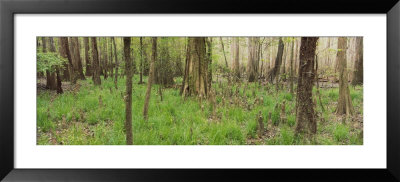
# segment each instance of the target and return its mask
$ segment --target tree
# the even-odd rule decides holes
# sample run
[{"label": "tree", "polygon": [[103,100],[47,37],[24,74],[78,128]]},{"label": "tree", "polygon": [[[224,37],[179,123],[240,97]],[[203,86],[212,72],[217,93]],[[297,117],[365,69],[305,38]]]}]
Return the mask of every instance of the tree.
[{"label": "tree", "polygon": [[154,65],[157,58],[157,37],[153,37],[152,40],[152,55],[150,65],[149,75],[147,87],[146,93],[144,106],[143,113],[144,118],[147,122],[148,116],[148,111],[150,98],[152,82],[154,75]]},{"label": "tree", "polygon": [[189,37],[188,47],[187,62],[185,73],[186,71],[187,75],[185,78],[183,93],[183,96],[195,95],[202,96],[207,96],[208,90],[207,85],[208,87],[208,60],[207,62],[205,39],[204,37]]},{"label": "tree", "polygon": [[248,78],[248,82],[253,82],[257,81],[258,77],[259,58],[258,50],[259,37],[249,37],[248,40],[248,61],[247,68]]},{"label": "tree", "polygon": [[82,38],[84,39],[85,55],[86,70],[85,74],[86,76],[90,76],[92,75],[91,64],[89,52],[90,48],[89,50],[89,38],[87,37]]},{"label": "tree", "polygon": [[[68,59],[68,65],[65,65],[66,69],[66,73],[64,70],[64,75],[66,80],[71,80],[71,83],[75,84],[76,82],[76,78],[75,74],[76,74],[73,68],[72,58],[71,53],[69,48],[69,44],[68,39],[67,37],[60,37],[61,50],[61,54],[63,57]],[[69,77],[66,77],[67,76]]]},{"label": "tree", "polygon": [[132,127],[132,75],[133,77],[132,68],[132,61],[130,57],[130,51],[131,38],[129,37],[125,37],[123,38],[124,42],[124,46],[125,66],[125,70],[127,78],[126,79],[126,91],[125,102],[126,106],[125,113],[126,118],[125,125],[126,137],[126,141],[127,145],[131,145],[133,144]]},{"label": "tree", "polygon": [[71,40],[71,49],[73,54],[72,55],[73,61],[73,65],[75,72],[77,72],[78,75],[75,76],[78,76],[81,80],[85,80],[85,77],[83,73],[82,63],[81,59],[80,52],[78,37],[72,37]]},{"label": "tree", "polygon": [[281,37],[279,38],[278,49],[277,56],[275,60],[275,64],[272,70],[270,71],[268,76],[270,80],[270,82],[273,82],[275,79],[275,82],[278,86],[279,75],[280,69],[282,62],[282,58],[284,50],[284,45]]},{"label": "tree", "polygon": [[239,81],[241,76],[240,73],[239,55],[239,37],[236,37],[234,43],[234,60],[233,64],[234,72],[234,79],[237,83]]},{"label": "tree", "polygon": [[319,37],[302,37],[301,40],[300,53],[299,74],[297,91],[296,108],[296,122],[297,120],[296,133],[304,131],[305,127],[312,133],[310,134],[315,134],[317,130],[317,125],[315,116],[314,105],[312,98],[312,92],[314,77],[314,66],[316,46]]},{"label": "tree", "polygon": [[[55,73],[51,70],[46,70],[46,88],[52,90],[56,90],[57,86],[56,88],[56,82]],[[47,52],[47,39],[46,37],[42,37],[42,52],[45,53]]]},{"label": "tree", "polygon": [[339,94],[338,105],[336,110],[336,114],[341,115],[345,115],[343,114],[349,115],[353,114],[354,110],[353,108],[348,85],[347,63],[346,57],[347,43],[347,38],[345,37],[339,37],[338,40],[337,64],[338,65],[339,77]]},{"label": "tree", "polygon": [[116,45],[114,37],[110,38],[112,39],[114,49],[115,65],[116,69],[115,67],[115,73],[114,84],[116,89],[118,89],[117,83],[118,81],[118,70],[119,66],[117,53],[116,49]]},{"label": "tree", "polygon": [[140,37],[140,66],[139,71],[140,77],[139,84],[142,84],[143,82],[142,78],[143,76],[143,37]]},{"label": "tree", "polygon": [[93,78],[92,78],[95,85],[101,85],[100,73],[99,62],[99,57],[97,45],[97,41],[96,37],[92,37],[91,40],[92,49],[93,63],[92,68],[93,74]]},{"label": "tree", "polygon": [[355,61],[353,77],[352,84],[355,85],[359,85],[363,83],[363,38],[361,37],[357,37],[356,40],[356,61]]},{"label": "tree", "polygon": [[[58,94],[62,94],[63,92],[62,86],[62,82],[59,69],[59,66],[57,66],[55,67],[56,83],[56,89]],[[50,52],[51,52],[55,53],[56,51],[53,38],[51,37],[49,37],[50,47]]]}]

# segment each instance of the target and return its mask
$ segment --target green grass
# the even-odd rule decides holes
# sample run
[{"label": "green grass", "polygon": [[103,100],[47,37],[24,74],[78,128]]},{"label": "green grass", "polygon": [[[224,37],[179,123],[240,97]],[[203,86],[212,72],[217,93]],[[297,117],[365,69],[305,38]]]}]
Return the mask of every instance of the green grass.
[{"label": "green grass", "polygon": [[[303,144],[339,145],[348,144],[364,144],[360,134],[361,129],[351,127],[351,124],[343,124],[337,121],[334,112],[338,96],[338,89],[321,89],[321,100],[326,109],[323,113],[318,103],[316,109],[324,119],[324,122],[318,122],[318,130],[315,141],[301,135],[295,135],[296,120],[295,109],[296,96],[283,89],[278,94],[274,93],[270,94],[263,87],[256,84],[249,84],[246,90],[244,83],[240,86],[235,85],[228,89],[227,83],[223,83],[221,88],[218,83],[212,85],[218,94],[232,90],[235,96],[237,87],[239,91],[239,104],[230,105],[231,98],[223,100],[221,95],[216,95],[217,104],[215,117],[212,112],[212,106],[204,99],[202,108],[198,99],[194,97],[182,98],[179,93],[179,89],[169,88],[163,90],[163,102],[158,93],[158,85],[153,85],[151,95],[148,121],[144,121],[142,115],[146,88],[147,84],[137,84],[139,75],[135,75],[133,80],[132,115],[133,140],[135,145],[241,145],[254,143],[259,144],[284,145]],[[106,80],[102,79],[102,86],[94,86],[92,81],[89,77],[86,81],[79,80],[80,90],[76,93],[66,90],[64,94],[59,95],[49,91],[41,91],[37,96],[37,122],[38,130],[37,144],[42,145],[60,144],[67,145],[122,145],[126,144],[124,127],[125,119],[125,104],[123,100],[125,93],[125,78],[118,78],[118,91],[114,87],[113,82],[110,78]],[[358,113],[362,114],[363,98],[362,87],[351,87],[350,91],[354,107]],[[257,115],[260,110],[262,114],[264,125],[269,136],[258,137],[258,128]],[[286,123],[280,122],[281,109],[280,105],[285,100],[285,112],[287,119]],[[262,96],[264,102],[257,104],[253,103]],[[272,123],[268,123],[268,112],[272,114]],[[177,82],[182,82],[182,78],[176,78]],[[272,92],[276,91],[270,85]],[[143,79],[147,83],[147,76]],[[247,110],[250,103],[251,109]],[[275,108],[278,103],[279,107]]]}]

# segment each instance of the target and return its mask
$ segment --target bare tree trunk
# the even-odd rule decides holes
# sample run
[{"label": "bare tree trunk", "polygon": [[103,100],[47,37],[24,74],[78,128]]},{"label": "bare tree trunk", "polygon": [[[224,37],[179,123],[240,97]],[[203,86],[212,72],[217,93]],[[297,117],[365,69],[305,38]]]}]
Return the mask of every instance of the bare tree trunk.
[{"label": "bare tree trunk", "polygon": [[[46,88],[52,90],[56,90],[56,82],[55,73],[51,70],[46,70]],[[43,54],[44,53],[48,52],[47,51],[47,39],[46,37],[42,37]],[[52,50],[51,52],[53,52]]]},{"label": "bare tree trunk", "polygon": [[85,80],[85,77],[83,73],[82,63],[80,54],[80,50],[79,46],[78,37],[72,37],[71,40],[72,45],[71,45],[73,52],[73,57],[72,55],[74,62],[73,60],[74,69],[78,72],[80,80]]},{"label": "bare tree trunk", "polygon": [[315,116],[314,105],[312,98],[312,90],[314,79],[314,64],[316,45],[318,38],[316,37],[302,37],[301,40],[300,54],[299,73],[297,93],[296,106],[296,121],[297,119],[296,133],[302,132],[307,126],[307,130],[311,132],[311,134],[315,134],[317,130],[317,125]]},{"label": "bare tree trunk", "polygon": [[126,88],[125,105],[126,103],[125,112],[126,119],[125,121],[126,141],[127,146],[128,145],[132,145],[133,143],[132,128],[132,74],[132,61],[130,55],[130,51],[131,38],[129,37],[125,37],[123,38],[124,42],[124,50],[125,62],[126,76],[127,74],[126,83]]},{"label": "bare tree trunk", "polygon": [[271,83],[274,81],[272,80],[277,80],[275,81],[277,85],[278,86],[279,77],[281,64],[282,64],[282,58],[284,49],[284,45],[281,37],[280,36],[279,40],[277,56],[275,60],[275,64],[273,68],[269,73],[269,78]]},{"label": "bare tree trunk", "polygon": [[[62,88],[62,84],[60,75],[59,66],[56,66],[55,69],[55,74],[53,71],[52,76],[53,77],[55,78],[55,82],[54,80],[56,86],[55,91],[56,89],[58,94],[62,94],[63,92]],[[53,38],[51,37],[49,37],[50,47],[50,52],[54,52],[55,54],[56,50]]]},{"label": "bare tree trunk", "polygon": [[257,81],[258,75],[258,67],[259,62],[258,57],[259,57],[258,52],[258,45],[259,37],[249,37],[248,40],[248,61],[247,68],[248,78],[248,82],[253,82]]},{"label": "bare tree trunk", "polygon": [[356,61],[355,61],[353,77],[352,84],[354,85],[358,85],[363,84],[363,38],[361,37],[357,37],[356,40],[356,45],[357,43],[356,50]]},{"label": "bare tree trunk", "polygon": [[149,101],[150,101],[151,91],[152,82],[154,75],[154,65],[157,58],[157,37],[153,37],[152,40],[152,55],[150,65],[149,75],[145,100],[143,112],[144,119],[147,121],[148,117]]},{"label": "bare tree trunk", "polygon": [[117,83],[118,81],[118,70],[119,66],[117,53],[116,50],[116,45],[114,37],[111,38],[113,43],[114,49],[115,65],[116,63],[115,68],[116,66],[115,70],[115,74],[114,83],[116,89],[118,89]]},{"label": "bare tree trunk", "polygon": [[187,70],[186,70],[188,74],[185,80],[185,85],[183,91],[183,95],[186,96],[193,95],[197,95],[201,97],[207,96],[208,92],[207,88],[208,84],[207,73],[208,75],[208,63],[206,54],[205,37],[197,37],[195,38],[189,37],[188,50],[189,54],[187,54]]},{"label": "bare tree trunk", "polygon": [[225,51],[223,41],[221,36],[220,39],[221,44],[224,57],[225,61],[226,67],[229,68],[228,65],[225,53]]},{"label": "bare tree trunk", "polygon": [[75,84],[77,79],[77,74],[79,74],[75,70],[73,66],[73,63],[70,48],[69,50],[69,45],[68,38],[66,37],[61,37],[60,40],[61,45],[63,48],[62,47],[63,52],[63,56],[68,59],[69,65],[69,71],[70,79],[72,84]]},{"label": "bare tree trunk", "polygon": [[94,85],[101,85],[100,73],[99,62],[99,57],[97,45],[97,41],[96,37],[92,37],[91,40],[92,51],[93,61],[92,69],[93,73],[93,78]]},{"label": "bare tree trunk", "polygon": [[347,38],[345,37],[339,37],[338,40],[338,49],[341,50],[337,52],[337,59],[339,75],[339,94],[338,105],[336,110],[336,114],[341,115],[345,115],[343,114],[349,115],[353,114],[354,111],[349,91],[348,83],[347,64],[346,56],[347,44]]}]

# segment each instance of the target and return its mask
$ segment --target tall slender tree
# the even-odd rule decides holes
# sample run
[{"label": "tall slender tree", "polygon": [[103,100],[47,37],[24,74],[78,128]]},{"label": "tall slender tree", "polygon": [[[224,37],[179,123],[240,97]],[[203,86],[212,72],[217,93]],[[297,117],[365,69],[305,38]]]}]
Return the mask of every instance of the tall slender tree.
[{"label": "tall slender tree", "polygon": [[91,40],[92,51],[93,61],[92,69],[93,73],[93,78],[92,78],[95,85],[101,85],[100,73],[99,60],[99,56],[98,52],[97,41],[96,37],[92,37]]},{"label": "tall slender tree", "polygon": [[123,38],[124,42],[124,49],[125,63],[126,77],[127,75],[126,82],[126,91],[125,102],[126,106],[125,113],[126,118],[125,122],[126,140],[126,144],[128,145],[132,145],[133,143],[132,128],[132,75],[133,77],[132,68],[132,61],[130,57],[131,55],[130,51],[131,39],[130,37],[125,37]]},{"label": "tall slender tree", "polygon": [[80,48],[79,44],[78,37],[72,37],[71,40],[71,49],[73,53],[73,57],[72,55],[73,61],[73,65],[75,72],[79,73],[78,74],[78,76],[81,80],[85,80],[85,77],[83,73],[82,63],[80,53]]},{"label": "tall slender tree", "polygon": [[312,90],[314,78],[314,64],[316,45],[319,37],[302,37],[301,40],[300,53],[299,74],[297,91],[296,108],[296,122],[297,120],[296,133],[304,131],[308,131],[312,134],[315,134],[317,130],[317,124],[315,116],[314,105],[312,97]]},{"label": "tall slender tree", "polygon": [[[46,70],[46,88],[52,90],[56,90],[56,82],[55,73],[51,70]],[[47,47],[47,39],[46,37],[42,37],[42,52],[45,53],[46,53],[48,48]]]},{"label": "tall slender tree", "polygon": [[143,77],[142,79],[143,75],[143,37],[140,37],[140,64],[139,73],[140,75],[139,84],[142,84],[143,82]]},{"label": "tall slender tree", "polygon": [[[55,69],[55,73],[52,73],[56,75],[52,77],[55,77],[56,89],[58,94],[62,94],[63,92],[62,85],[62,81],[61,79],[59,66],[57,66],[53,69]],[[55,53],[56,51],[55,45],[53,37],[49,37],[50,47],[50,52],[51,52]]]},{"label": "tall slender tree", "polygon": [[339,37],[338,39],[338,43],[337,62],[339,74],[339,94],[338,105],[336,110],[336,114],[341,115],[345,115],[343,114],[349,115],[353,114],[354,111],[351,98],[350,96],[348,84],[347,62],[346,56],[347,50],[347,38],[345,37]]},{"label": "tall slender tree", "polygon": [[147,87],[146,93],[144,106],[143,113],[144,118],[147,122],[148,117],[149,101],[150,101],[151,91],[152,82],[154,75],[154,70],[155,62],[157,58],[157,37],[153,37],[152,40],[152,55],[150,65],[149,75]]},{"label": "tall slender tree", "polygon": [[282,58],[284,50],[284,46],[283,41],[281,37],[279,37],[278,50],[277,55],[275,59],[275,64],[272,70],[270,71],[268,76],[270,80],[270,82],[273,82],[275,79],[275,83],[278,84],[280,71],[282,62]]},{"label": "tall slender tree", "polygon": [[[61,49],[61,51],[60,51],[63,57],[68,59],[68,66],[66,66],[67,70],[67,75],[69,75],[69,77],[67,79],[71,81],[71,83],[75,84],[76,82],[76,76],[74,76],[78,73],[74,71],[72,59],[70,48],[69,50],[69,46],[68,37],[60,37]],[[64,73],[64,77],[66,75],[65,71]]]}]

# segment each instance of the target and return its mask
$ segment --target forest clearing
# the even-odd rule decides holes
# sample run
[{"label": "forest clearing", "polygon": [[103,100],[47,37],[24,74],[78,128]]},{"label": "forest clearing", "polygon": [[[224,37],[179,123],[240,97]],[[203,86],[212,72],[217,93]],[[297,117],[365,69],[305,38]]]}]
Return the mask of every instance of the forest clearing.
[{"label": "forest clearing", "polygon": [[37,37],[37,145],[44,145],[294,145],[363,145],[363,37],[153,37]]}]

